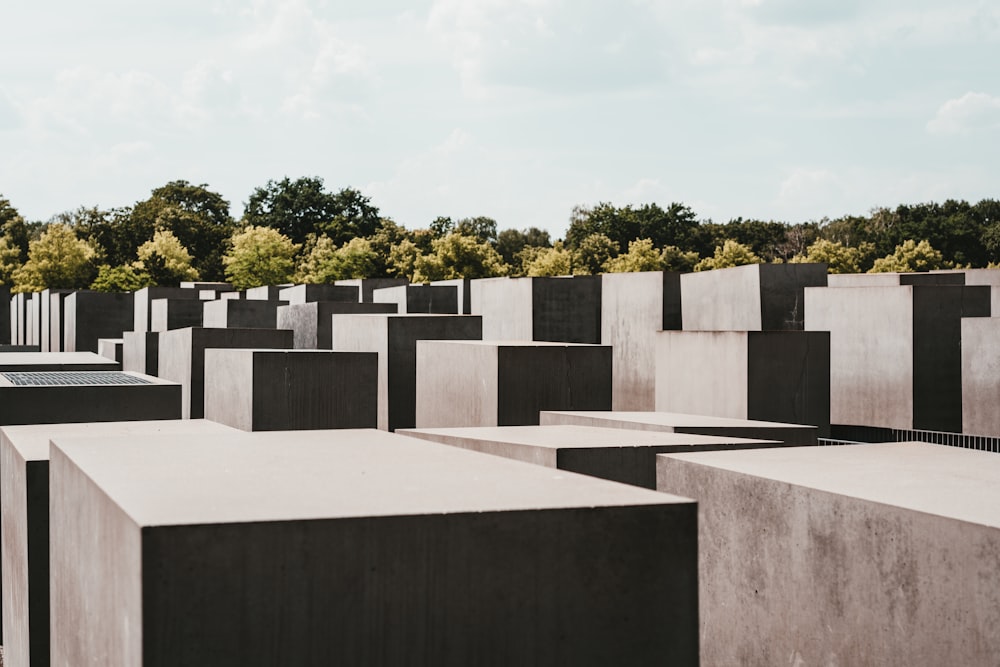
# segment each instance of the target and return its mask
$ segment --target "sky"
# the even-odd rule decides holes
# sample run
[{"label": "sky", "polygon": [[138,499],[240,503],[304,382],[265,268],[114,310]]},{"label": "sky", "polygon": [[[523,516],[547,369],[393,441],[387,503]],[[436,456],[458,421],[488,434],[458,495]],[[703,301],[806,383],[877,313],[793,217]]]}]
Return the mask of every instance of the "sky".
[{"label": "sky", "polygon": [[253,189],[284,177],[321,176],[329,190],[357,187],[387,216],[413,230],[439,217],[490,216],[501,229],[537,226],[561,238],[575,206],[685,203],[703,220],[722,222],[738,217],[795,223],[869,212],[873,207],[954,199],[1000,198],[1000,4],[992,0],[617,0],[393,0],[361,2],[310,0],[32,0],[0,8],[0,193],[28,220],[43,220],[81,206],[129,206],[173,179],[203,184],[227,198],[237,218]]}]

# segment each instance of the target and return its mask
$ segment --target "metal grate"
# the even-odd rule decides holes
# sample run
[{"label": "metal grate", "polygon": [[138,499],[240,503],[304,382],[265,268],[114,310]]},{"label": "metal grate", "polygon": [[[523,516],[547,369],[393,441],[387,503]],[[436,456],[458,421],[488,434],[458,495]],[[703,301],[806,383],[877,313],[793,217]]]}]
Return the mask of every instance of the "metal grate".
[{"label": "metal grate", "polygon": [[0,374],[15,386],[85,386],[128,385],[143,385],[152,384],[147,380],[121,372],[111,371],[41,371],[37,372],[5,372]]}]

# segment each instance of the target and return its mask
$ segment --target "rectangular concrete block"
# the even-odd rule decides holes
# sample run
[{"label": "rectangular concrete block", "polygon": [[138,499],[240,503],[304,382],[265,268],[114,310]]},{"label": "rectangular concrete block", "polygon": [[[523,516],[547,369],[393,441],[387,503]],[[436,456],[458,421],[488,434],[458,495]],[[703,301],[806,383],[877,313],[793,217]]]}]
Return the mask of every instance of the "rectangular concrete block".
[{"label": "rectangular concrete block", "polygon": [[120,365],[113,360],[99,354],[88,352],[64,352],[60,353],[24,352],[9,352],[0,357],[0,372],[32,372],[55,371],[116,371],[121,369]]},{"label": "rectangular concrete block", "polygon": [[962,430],[962,363],[961,318],[966,317],[988,317],[990,313],[990,288],[983,286],[919,286],[806,288],[807,330],[830,332],[831,366],[831,423],[842,425],[957,432]]},{"label": "rectangular concrete block", "polygon": [[566,277],[496,278],[473,280],[470,287],[472,313],[483,316],[485,340],[526,340],[596,344],[601,343],[601,276],[573,276]]},{"label": "rectangular concrete block", "polygon": [[291,284],[284,284],[276,286],[263,286],[248,288],[245,292],[245,298],[251,300],[257,300],[276,301],[281,300],[280,291],[285,288],[291,286]]},{"label": "rectangular concrete block", "polygon": [[409,282],[404,278],[366,278],[364,279],[348,279],[335,281],[335,285],[342,286],[352,286],[357,287],[360,291],[360,300],[364,303],[373,303],[373,290],[390,287],[405,285]]},{"label": "rectangular concrete block", "polygon": [[605,274],[601,277],[601,342],[613,348],[613,409],[618,410],[653,410],[655,403],[656,332],[663,330],[682,329],[680,297],[680,272],[637,272]]},{"label": "rectangular concrete block", "polygon": [[[345,315],[332,315],[332,346],[334,350],[357,352],[377,352],[379,377],[378,428],[391,430],[414,427],[418,394],[417,357],[418,341],[431,340],[480,339],[482,330],[482,320],[479,316],[449,315]],[[453,371],[457,368],[449,362],[449,366]]]},{"label": "rectangular concrete block", "polygon": [[961,330],[962,432],[967,434],[1000,437],[1000,318],[985,318],[967,318],[961,320]]},{"label": "rectangular concrete block", "polygon": [[11,315],[13,309],[11,302],[9,286],[4,285],[0,285],[0,344],[11,344],[11,334],[12,330]]},{"label": "rectangular concrete block", "polygon": [[158,352],[159,332],[123,332],[123,353],[122,370],[136,372],[152,375],[159,375]]},{"label": "rectangular concrete block", "polygon": [[149,331],[156,332],[203,325],[204,311],[204,302],[199,299],[185,299],[157,298],[152,300],[150,307],[151,313]]},{"label": "rectangular concrete block", "polygon": [[290,665],[423,664],[444,666],[557,664],[586,665],[634,664],[697,665],[696,506],[685,499],[375,431],[344,430],[184,438],[54,439],[50,463],[52,596],[52,663],[144,667],[205,663],[220,667],[278,663]]},{"label": "rectangular concrete block", "polygon": [[174,287],[162,287],[154,286],[140,289],[134,292],[134,319],[131,331],[142,332],[157,330],[152,328],[153,322],[153,301],[160,299],[187,300],[197,302],[201,300],[200,290],[192,288]]},{"label": "rectangular concrete block", "polygon": [[696,414],[817,426],[819,437],[829,437],[830,430],[830,333],[821,331],[665,331],[657,333],[655,410],[665,412]]},{"label": "rectangular concrete block", "polygon": [[158,352],[159,376],[180,384],[182,389],[182,417],[197,419],[204,417],[205,375],[205,349],[210,348],[249,348],[292,349],[293,335],[290,330],[268,329],[204,328],[194,327],[163,332],[159,334]]},{"label": "rectangular concrete block", "polygon": [[183,437],[199,434],[233,433],[231,428],[202,420],[159,420],[145,421],[6,426],[0,429],[0,464],[5,474],[0,488],[0,519],[3,525],[2,568],[2,603],[4,664],[40,667],[50,665],[49,602],[49,443],[51,438],[71,436],[173,435]]},{"label": "rectangular concrete block", "polygon": [[1000,458],[996,454],[922,443],[881,444],[662,455],[658,456],[658,489],[672,493],[690,493],[699,506],[700,632],[703,664],[977,665],[992,665],[1000,653],[1000,570],[996,567],[1000,545]]},{"label": "rectangular concrete block", "polygon": [[378,361],[375,353],[304,350],[206,349],[205,354],[205,418],[247,431],[365,428],[375,428],[377,421]]},{"label": "rectangular concrete block", "polygon": [[123,338],[113,339],[101,338],[98,342],[98,355],[117,362],[120,366],[123,362]]},{"label": "rectangular concrete block", "polygon": [[417,369],[416,424],[417,428],[532,425],[539,423],[539,412],[543,410],[611,410],[611,350],[609,346],[538,342],[494,341],[452,341],[426,340],[417,342]]},{"label": "rectangular concrete block", "polygon": [[40,346],[41,311],[40,304],[41,297],[40,293],[35,292],[26,294],[27,315],[25,341],[27,345],[33,345]]},{"label": "rectangular concrete block", "polygon": [[64,305],[64,318],[65,352],[84,351],[97,352],[97,341],[101,338],[121,338],[124,331],[134,330],[133,293],[121,293],[78,291],[66,297]]},{"label": "rectangular concrete block", "polygon": [[279,290],[279,299],[285,301],[289,304],[301,304],[320,301],[356,303],[360,302],[360,287],[352,285],[310,284],[302,284],[285,287]]},{"label": "rectangular concrete block", "polygon": [[318,301],[301,304],[293,304],[277,307],[277,328],[282,329],[291,329],[294,333],[294,349],[332,349],[332,327],[331,316],[338,314],[395,314],[397,310],[396,304],[373,303],[333,302]]},{"label": "rectangular concrete block", "polygon": [[203,303],[203,322],[205,328],[251,328],[274,329],[277,325],[277,307],[287,305],[286,301],[248,300],[216,300]]},{"label": "rectangular concrete block", "polygon": [[406,285],[373,290],[373,299],[375,303],[387,303],[396,305],[399,313],[452,314],[459,314],[458,303],[458,291],[456,286]]},{"label": "rectangular concrete block", "polygon": [[471,279],[465,278],[435,281],[431,281],[430,286],[454,286],[457,290],[457,299],[459,306],[458,314],[472,314],[471,307]]},{"label": "rectangular concrete block", "polygon": [[594,411],[543,411],[540,416],[540,425],[566,424],[649,431],[709,435],[781,441],[787,445],[815,445],[817,441],[817,427],[803,425],[736,419],[699,415],[660,412]]},{"label": "rectangular concrete block", "polygon": [[65,297],[73,290],[57,289],[46,289],[40,293],[40,319],[39,342],[40,351],[46,352],[53,351],[61,351],[62,347],[63,328],[62,326],[64,302]]},{"label": "rectangular concrete block", "polygon": [[960,286],[967,285],[964,272],[947,272],[899,273],[831,274],[828,278],[828,287],[886,287],[910,285],[945,285]]},{"label": "rectangular concrete block", "polygon": [[683,329],[695,331],[720,331],[803,330],[805,321],[804,288],[827,286],[827,266],[823,264],[757,264],[685,274],[680,277]]},{"label": "rectangular concrete block", "polygon": [[593,476],[651,489],[656,489],[656,454],[775,447],[783,444],[776,441],[568,425],[533,426],[511,426],[423,429],[403,429],[396,433],[464,449]]}]

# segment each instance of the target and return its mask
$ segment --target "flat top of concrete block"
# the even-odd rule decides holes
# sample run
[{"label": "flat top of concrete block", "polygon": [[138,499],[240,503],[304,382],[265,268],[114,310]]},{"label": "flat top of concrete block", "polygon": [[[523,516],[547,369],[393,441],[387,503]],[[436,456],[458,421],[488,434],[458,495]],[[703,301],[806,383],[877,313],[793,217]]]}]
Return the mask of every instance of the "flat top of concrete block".
[{"label": "flat top of concrete block", "polygon": [[463,318],[482,317],[479,315],[456,314],[419,313],[335,313],[337,317],[383,318],[406,318],[410,319],[421,318]]},{"label": "flat top of concrete block", "polygon": [[22,371],[0,370],[0,385],[6,388],[15,387],[29,388],[64,387],[134,386],[165,385],[177,385],[177,383],[153,376],[131,371],[105,370],[94,370],[30,370]]},{"label": "flat top of concrete block", "polygon": [[47,424],[6,426],[0,427],[0,440],[16,449],[25,461],[49,461],[49,446],[51,438],[141,435],[145,436],[162,435],[184,435],[236,433],[236,429],[211,421],[202,419],[188,420],[172,420]]},{"label": "flat top of concrete block", "polygon": [[53,443],[87,475],[140,526],[298,520],[611,506],[659,505],[689,503],[688,499],[451,447],[371,429],[242,433],[237,435],[141,436],[110,438],[53,438]]},{"label": "flat top of concrete block", "polygon": [[607,345],[580,343],[522,340],[423,340],[418,342],[422,344],[426,343],[439,344],[451,344],[481,346],[492,347],[583,347],[590,348],[611,347]]},{"label": "flat top of concrete block", "polygon": [[567,415],[576,416],[593,420],[606,420],[610,422],[629,422],[662,426],[689,427],[717,426],[732,427],[757,427],[803,429],[816,429],[814,426],[774,422],[760,421],[681,413],[646,411],[633,412],[627,411],[544,411],[540,414]]},{"label": "flat top of concrete block", "polygon": [[95,353],[89,352],[9,352],[4,354],[0,361],[1,366],[8,369],[18,366],[24,366],[26,371],[32,366],[75,365],[86,365],[103,364],[111,368],[117,368],[117,363]]},{"label": "flat top of concrete block", "polygon": [[1000,529],[1000,456],[993,453],[919,442],[800,447],[659,455],[689,462],[869,501]]},{"label": "flat top of concrete block", "polygon": [[618,429],[575,425],[531,425],[523,426],[437,428],[428,428],[397,430],[396,433],[402,435],[424,433],[448,438],[497,442],[552,449],[618,448],[635,447],[686,447],[737,445],[782,445],[779,441],[749,439],[743,438]]}]

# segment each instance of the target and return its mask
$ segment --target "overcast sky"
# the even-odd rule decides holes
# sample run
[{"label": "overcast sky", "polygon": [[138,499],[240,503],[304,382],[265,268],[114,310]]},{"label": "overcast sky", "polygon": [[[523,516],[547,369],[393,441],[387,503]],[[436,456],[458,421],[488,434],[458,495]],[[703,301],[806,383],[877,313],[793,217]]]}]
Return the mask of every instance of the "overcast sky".
[{"label": "overcast sky", "polygon": [[107,208],[131,204],[172,179],[205,183],[228,199],[236,216],[251,192],[271,179],[320,176],[331,191],[352,185],[370,197],[383,214],[410,228],[424,227],[437,216],[491,216],[501,228],[539,226],[561,237],[574,205],[684,202],[702,218],[723,222],[737,216],[793,222],[867,212],[875,206],[959,199],[1000,198],[1000,3],[990,0],[531,0],[396,0],[357,2],[309,0],[37,0],[4,4],[0,53],[0,191],[27,219],[40,220],[83,205]]}]

